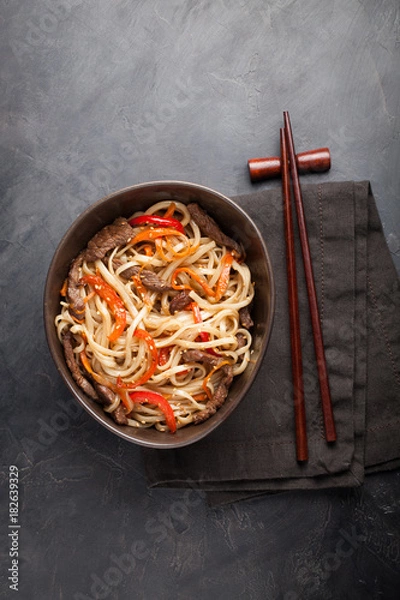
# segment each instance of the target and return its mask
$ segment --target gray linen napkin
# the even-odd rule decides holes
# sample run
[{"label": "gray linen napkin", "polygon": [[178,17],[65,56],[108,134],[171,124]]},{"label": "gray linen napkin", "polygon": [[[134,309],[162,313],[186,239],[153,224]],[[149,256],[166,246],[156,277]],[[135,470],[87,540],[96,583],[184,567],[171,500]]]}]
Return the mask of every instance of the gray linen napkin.
[{"label": "gray linen napkin", "polygon": [[360,486],[366,473],[400,467],[400,318],[399,280],[386,244],[369,182],[342,182],[303,186],[303,197],[318,297],[337,433],[337,443],[325,443],[313,342],[300,246],[296,247],[309,455],[308,463],[297,463],[295,451],[294,424],[282,197],[280,187],[233,198],[255,220],[263,235],[269,251],[276,281],[276,312],[273,333],[263,364],[250,391],[227,421],[207,437],[191,446],[174,450],[143,450],[149,486],[198,487],[207,491],[210,503],[229,502],[260,493],[297,489]]}]

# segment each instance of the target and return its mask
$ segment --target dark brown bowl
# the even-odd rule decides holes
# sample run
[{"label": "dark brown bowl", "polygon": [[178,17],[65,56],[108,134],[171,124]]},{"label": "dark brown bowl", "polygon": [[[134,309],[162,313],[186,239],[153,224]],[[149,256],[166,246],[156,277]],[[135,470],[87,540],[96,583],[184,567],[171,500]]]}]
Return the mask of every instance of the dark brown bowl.
[{"label": "dark brown bowl", "polygon": [[[89,414],[105,427],[126,440],[143,446],[161,449],[181,447],[200,440],[221,424],[233,411],[248,391],[258,371],[268,344],[273,323],[275,294],[272,268],[265,244],[257,227],[241,208],[228,198],[213,190],[193,183],[174,181],[160,181],[140,184],[117,191],[93,204],[76,219],[62,239],[55,253],[48,272],[44,294],[44,322],[49,348],[58,370],[73,395]],[[243,373],[234,379],[224,404],[215,415],[202,424],[186,426],[173,434],[152,429],[139,430],[128,426],[119,426],[103,411],[102,407],[87,397],[74,381],[65,361],[62,347],[57,336],[54,321],[59,311],[60,290],[69,270],[70,263],[87,244],[96,232],[119,216],[129,217],[133,212],[140,210],[144,211],[154,203],[166,199],[177,200],[184,203],[197,202],[217,221],[225,233],[242,243],[246,252],[246,261],[250,268],[255,286],[255,297],[252,310],[252,316],[255,324],[253,330],[252,361]]]}]

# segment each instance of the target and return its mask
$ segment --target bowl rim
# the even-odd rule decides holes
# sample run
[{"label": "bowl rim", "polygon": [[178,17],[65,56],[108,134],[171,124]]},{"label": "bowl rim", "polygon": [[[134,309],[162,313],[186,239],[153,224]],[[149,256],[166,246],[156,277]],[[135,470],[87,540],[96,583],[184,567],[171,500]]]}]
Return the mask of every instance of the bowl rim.
[{"label": "bowl rim", "polygon": [[[59,242],[48,267],[43,294],[43,315],[45,334],[52,359],[61,378],[81,407],[106,429],[127,441],[143,447],[160,450],[165,449],[174,449],[188,446],[199,441],[207,436],[226,420],[244,398],[253,384],[260,369],[270,340],[274,324],[276,295],[275,279],[269,254],[264,238],[255,222],[238,204],[222,193],[204,185],[180,180],[167,179],[143,182],[116,190],[92,203],[79,214],[68,227]],[[47,317],[50,285],[56,271],[56,266],[66,241],[92,211],[113,199],[127,193],[145,188],[157,188],[161,186],[169,187],[179,186],[205,192],[221,199],[242,215],[244,219],[248,221],[255,232],[261,245],[269,277],[269,287],[270,293],[268,314],[265,334],[259,351],[259,355],[250,380],[246,382],[242,390],[238,401],[229,405],[225,410],[223,419],[215,419],[211,418],[204,423],[208,427],[196,426],[198,433],[188,440],[169,440],[161,439],[157,442],[134,438],[135,429],[131,427],[128,434],[123,427],[105,418],[96,412],[88,397],[86,401],[80,396],[85,394],[73,380],[66,363],[61,366],[56,359],[55,346],[59,347],[59,342],[54,325]]]}]

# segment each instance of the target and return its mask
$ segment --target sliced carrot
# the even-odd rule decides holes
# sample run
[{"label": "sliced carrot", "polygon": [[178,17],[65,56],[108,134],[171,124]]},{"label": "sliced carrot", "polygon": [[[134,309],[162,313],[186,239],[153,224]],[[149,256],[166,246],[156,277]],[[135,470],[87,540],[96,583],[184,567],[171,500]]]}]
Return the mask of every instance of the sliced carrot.
[{"label": "sliced carrot", "polygon": [[180,267],[175,270],[172,276],[171,284],[174,289],[179,290],[187,289],[191,290],[193,288],[187,284],[182,284],[180,285],[176,283],[177,276],[181,273],[186,273],[198,283],[203,289],[207,296],[215,297],[215,293],[209,285],[207,281],[192,269],[188,267]]},{"label": "sliced carrot", "polygon": [[167,210],[166,211],[164,216],[167,217],[172,217],[174,213],[176,208],[176,204],[173,202],[171,202]]},{"label": "sliced carrot", "polygon": [[130,242],[130,246],[143,241],[151,241],[161,237],[172,235],[186,237],[186,236],[176,229],[169,227],[148,227],[139,232]]},{"label": "sliced carrot", "polygon": [[220,301],[227,289],[229,284],[230,272],[233,261],[233,256],[230,251],[223,256],[222,261],[222,268],[217,284],[215,293],[215,297],[216,301]]},{"label": "sliced carrot", "polygon": [[67,291],[68,283],[67,279],[65,279],[63,284],[60,290],[60,295],[64,297],[67,295]]},{"label": "sliced carrot", "polygon": [[215,366],[208,374],[204,379],[202,385],[203,388],[209,399],[210,400],[212,400],[212,396],[211,391],[208,387],[208,384],[210,380],[214,373],[224,366],[231,363],[228,362],[230,361],[222,361],[222,362]]},{"label": "sliced carrot", "polygon": [[89,275],[89,274],[82,277],[80,281],[84,284],[88,284],[92,286],[97,294],[105,301],[112,311],[115,322],[113,332],[108,336],[109,342],[115,342],[124,331],[126,323],[126,310],[123,302],[115,290],[98,275]]}]

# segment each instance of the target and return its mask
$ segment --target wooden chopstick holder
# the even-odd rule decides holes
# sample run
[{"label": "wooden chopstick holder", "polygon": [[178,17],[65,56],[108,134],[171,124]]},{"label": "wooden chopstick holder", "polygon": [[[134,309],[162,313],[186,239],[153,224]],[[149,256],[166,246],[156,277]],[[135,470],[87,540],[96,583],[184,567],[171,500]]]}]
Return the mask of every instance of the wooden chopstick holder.
[{"label": "wooden chopstick holder", "polygon": [[284,210],[284,216],[286,251],[287,277],[289,308],[292,368],[293,397],[295,421],[296,449],[297,461],[308,461],[308,449],[304,392],[302,357],[297,283],[296,264],[294,244],[294,235],[290,191],[289,162],[284,129],[280,128],[282,191]]},{"label": "wooden chopstick holder", "polygon": [[336,441],[336,431],[331,399],[326,361],[315,285],[312,263],[304,212],[302,194],[296,162],[296,156],[291,125],[289,113],[286,110],[283,114],[284,118],[284,127],[291,174],[293,192],[297,216],[307,289],[313,335],[319,381],[326,442],[332,442]]}]

